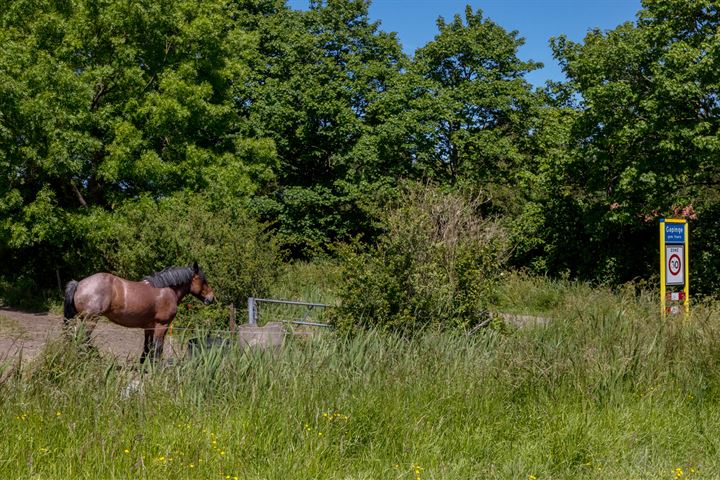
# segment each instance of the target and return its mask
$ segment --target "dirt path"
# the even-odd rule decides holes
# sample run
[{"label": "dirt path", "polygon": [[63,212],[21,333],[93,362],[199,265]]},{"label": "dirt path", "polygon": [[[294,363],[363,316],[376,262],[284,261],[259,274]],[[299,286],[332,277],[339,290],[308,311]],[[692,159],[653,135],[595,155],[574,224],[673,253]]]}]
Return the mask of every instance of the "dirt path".
[{"label": "dirt path", "polygon": [[[5,307],[0,307],[0,362],[16,360],[22,352],[23,363],[36,357],[41,351],[46,342],[57,337],[62,333],[63,320],[61,316],[45,313],[29,313]],[[144,337],[142,329],[134,329],[123,327],[102,319],[98,324],[92,335],[93,343],[100,350],[101,354],[112,355],[120,361],[137,362],[142,350]],[[166,343],[166,353],[171,354],[173,349],[172,340]]]},{"label": "dirt path", "polygon": [[[21,354],[23,363],[36,357],[47,342],[60,336],[62,332],[63,320],[61,316],[45,313],[29,313],[6,307],[0,307],[0,363],[16,361]],[[122,362],[137,362],[142,351],[143,330],[123,327],[102,319],[93,332],[92,339],[94,345],[98,347],[101,354],[110,355]],[[520,328],[537,325],[545,325],[549,319],[522,315],[500,314],[503,320]],[[248,344],[255,342],[272,345],[273,339],[269,338],[267,329],[260,328],[258,332],[245,332],[244,340]],[[173,337],[169,337],[165,343],[165,357],[179,357],[183,350]]]}]

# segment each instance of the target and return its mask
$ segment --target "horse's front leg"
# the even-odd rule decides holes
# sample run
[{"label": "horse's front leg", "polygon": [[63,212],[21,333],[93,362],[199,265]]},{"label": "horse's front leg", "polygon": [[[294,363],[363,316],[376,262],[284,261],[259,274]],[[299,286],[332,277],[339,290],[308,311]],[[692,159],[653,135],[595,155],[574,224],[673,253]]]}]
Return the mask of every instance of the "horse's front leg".
[{"label": "horse's front leg", "polygon": [[154,361],[161,358],[163,351],[164,343],[164,339],[168,329],[169,325],[165,324],[156,323],[153,333],[153,347],[151,353],[151,357]]},{"label": "horse's front leg", "polygon": [[154,329],[148,328],[144,330],[144,341],[143,352],[140,358],[140,363],[143,364],[146,358],[151,351],[153,345]]}]

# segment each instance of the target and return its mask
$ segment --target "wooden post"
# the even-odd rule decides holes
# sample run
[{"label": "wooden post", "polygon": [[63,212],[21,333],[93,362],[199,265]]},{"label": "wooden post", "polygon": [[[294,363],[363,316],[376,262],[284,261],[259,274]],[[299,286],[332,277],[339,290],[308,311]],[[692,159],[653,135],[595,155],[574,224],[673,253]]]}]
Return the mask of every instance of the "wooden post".
[{"label": "wooden post", "polygon": [[58,290],[62,296],[63,292],[61,280],[60,273],[58,268],[56,268],[56,278],[58,286]]}]

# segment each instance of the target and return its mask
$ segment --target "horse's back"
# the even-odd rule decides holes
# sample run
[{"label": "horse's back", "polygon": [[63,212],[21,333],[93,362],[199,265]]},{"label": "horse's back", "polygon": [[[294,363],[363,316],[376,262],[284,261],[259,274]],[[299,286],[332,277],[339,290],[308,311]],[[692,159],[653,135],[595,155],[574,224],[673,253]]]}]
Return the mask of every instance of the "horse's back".
[{"label": "horse's back", "polygon": [[[120,319],[110,318],[114,321],[129,326],[139,326],[146,327],[148,322],[158,322],[163,323],[172,319],[176,313],[177,301],[171,289],[167,288],[157,288],[145,282],[136,282],[124,280],[124,302],[122,314],[124,318]],[[122,321],[137,324],[142,323],[142,325],[130,325]]]}]

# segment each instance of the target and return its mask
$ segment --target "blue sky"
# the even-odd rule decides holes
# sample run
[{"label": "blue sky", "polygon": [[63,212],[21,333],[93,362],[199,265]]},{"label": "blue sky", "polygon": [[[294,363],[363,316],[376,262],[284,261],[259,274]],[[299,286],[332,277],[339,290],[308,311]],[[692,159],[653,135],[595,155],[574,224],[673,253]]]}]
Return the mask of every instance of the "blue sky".
[{"label": "blue sky", "polygon": [[[371,19],[380,21],[382,30],[396,32],[405,51],[410,54],[434,38],[437,32],[436,21],[438,15],[450,19],[457,13],[463,14],[466,4],[483,11],[486,18],[490,18],[508,31],[517,30],[526,41],[519,53],[520,58],[542,62],[546,67],[529,74],[526,78],[535,85],[542,86],[546,80],[560,80],[564,78],[559,66],[553,58],[549,43],[550,37],[566,34],[571,40],[581,41],[589,29],[598,28],[605,30],[612,29],[626,21],[634,21],[636,12],[641,9],[640,0],[485,0],[481,1],[453,0],[374,0],[370,8]],[[308,8],[308,0],[289,0],[288,4],[293,8],[300,9]]]}]

